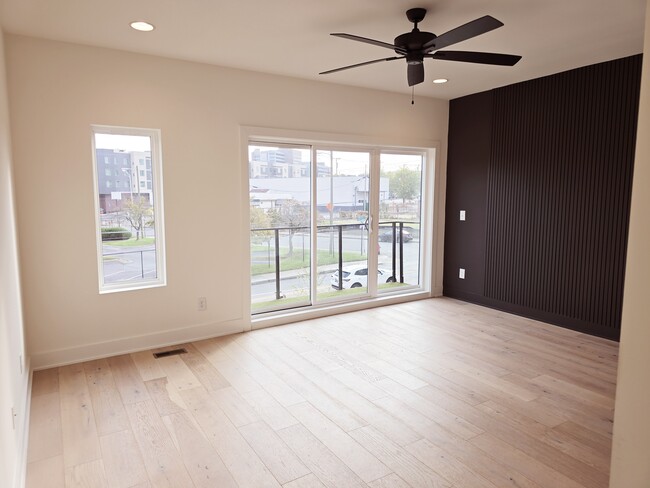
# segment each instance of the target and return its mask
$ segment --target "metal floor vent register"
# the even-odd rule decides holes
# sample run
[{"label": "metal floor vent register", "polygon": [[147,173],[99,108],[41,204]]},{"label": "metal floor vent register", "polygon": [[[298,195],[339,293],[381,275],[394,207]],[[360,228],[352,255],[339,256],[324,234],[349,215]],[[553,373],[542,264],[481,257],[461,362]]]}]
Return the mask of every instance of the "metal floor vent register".
[{"label": "metal floor vent register", "polygon": [[187,353],[187,350],[184,348],[177,348],[179,349],[175,349],[156,353],[153,353],[154,358],[158,359],[158,358],[171,356],[183,354]]}]

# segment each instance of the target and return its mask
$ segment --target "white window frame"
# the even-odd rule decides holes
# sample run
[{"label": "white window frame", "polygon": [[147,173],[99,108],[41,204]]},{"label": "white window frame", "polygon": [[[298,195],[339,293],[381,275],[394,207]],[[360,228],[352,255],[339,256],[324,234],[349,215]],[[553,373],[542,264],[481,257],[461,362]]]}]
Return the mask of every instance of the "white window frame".
[{"label": "white window frame", "polygon": [[[423,169],[423,182],[421,190],[426,199],[421,210],[421,220],[429,222],[427,234],[421,237],[421,284],[404,292],[384,293],[377,296],[351,302],[323,303],[304,308],[282,310],[251,316],[250,259],[247,252],[241,267],[248,267],[249,274],[244,286],[243,316],[251,319],[245,330],[256,329],[340,313],[413,300],[442,296],[444,230],[446,159],[442,153],[440,141],[431,140],[417,140],[387,137],[362,136],[248,126],[240,126],[242,189],[242,225],[244,242],[250,246],[249,189],[248,143],[287,144],[303,144],[318,147],[326,146],[338,150],[344,148],[375,151],[377,159],[380,152],[421,153],[426,155],[427,163]],[[375,165],[376,181],[378,186],[379,165]],[[379,206],[378,199],[372,204],[377,212]],[[376,233],[377,221],[372,227]],[[424,249],[431,249],[431,254],[427,253]],[[372,253],[370,258],[376,260]]]},{"label": "white window frame", "polygon": [[[97,248],[98,282],[100,294],[110,293],[166,286],[166,264],[164,220],[163,188],[161,134],[159,129],[140,128],[98,125],[91,125],[93,177],[96,240]],[[98,166],[96,157],[95,134],[128,135],[150,137],[150,143],[153,179],[153,196],[156,267],[157,278],[142,280],[135,282],[121,282],[105,284],[103,274],[103,260],[99,190]]]}]

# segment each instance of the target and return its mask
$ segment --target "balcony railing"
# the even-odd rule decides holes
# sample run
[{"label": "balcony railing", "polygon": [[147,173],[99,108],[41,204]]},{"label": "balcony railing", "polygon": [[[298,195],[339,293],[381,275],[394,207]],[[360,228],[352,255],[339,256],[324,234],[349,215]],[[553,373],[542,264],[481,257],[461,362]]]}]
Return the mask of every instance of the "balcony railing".
[{"label": "balcony railing", "polygon": [[[274,262],[275,299],[280,301],[284,296],[281,281],[281,255],[280,240],[281,234],[291,240],[298,233],[308,234],[311,226],[287,226],[283,227],[255,228],[250,230],[253,236],[262,234],[268,246],[268,257],[269,265]],[[380,221],[379,226],[380,236],[389,241],[392,248],[391,271],[391,276],[388,281],[405,283],[404,260],[404,236],[409,236],[409,240],[413,238],[406,232],[405,225],[414,224],[419,228],[419,222],[401,221]],[[342,224],[320,225],[316,227],[319,234],[328,231],[336,236],[336,246],[331,246],[330,251],[337,251],[338,261],[336,269],[331,271],[338,273],[338,285],[335,289],[342,290],[343,284],[344,250],[343,242],[344,238],[344,231],[357,230],[367,231],[367,224],[353,223],[349,224]],[[273,242],[273,256],[271,256],[271,242]],[[359,238],[364,239],[363,233]],[[410,226],[409,231],[414,229]]]}]

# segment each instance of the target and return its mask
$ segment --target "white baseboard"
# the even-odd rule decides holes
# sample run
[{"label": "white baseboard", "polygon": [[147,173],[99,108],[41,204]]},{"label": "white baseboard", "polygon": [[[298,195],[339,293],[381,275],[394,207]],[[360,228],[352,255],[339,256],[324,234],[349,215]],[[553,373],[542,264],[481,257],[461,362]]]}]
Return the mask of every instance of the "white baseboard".
[{"label": "white baseboard", "polygon": [[442,297],[443,295],[443,287],[441,286],[434,286],[431,292],[431,296],[434,297]]},{"label": "white baseboard", "polygon": [[19,454],[15,468],[13,484],[14,488],[24,488],[26,483],[27,460],[29,433],[29,423],[31,407],[31,401],[32,379],[33,372],[31,368],[30,358],[28,356],[25,361],[25,371],[27,371],[27,379],[24,390],[25,397],[22,412],[21,439],[21,444],[19,447]]},{"label": "white baseboard", "polygon": [[69,348],[33,353],[30,358],[33,370],[38,370],[123,354],[144,350],[221,336],[244,331],[244,320],[233,320],[224,322],[204,324],[143,335],[135,336],[97,343],[86,344]]}]

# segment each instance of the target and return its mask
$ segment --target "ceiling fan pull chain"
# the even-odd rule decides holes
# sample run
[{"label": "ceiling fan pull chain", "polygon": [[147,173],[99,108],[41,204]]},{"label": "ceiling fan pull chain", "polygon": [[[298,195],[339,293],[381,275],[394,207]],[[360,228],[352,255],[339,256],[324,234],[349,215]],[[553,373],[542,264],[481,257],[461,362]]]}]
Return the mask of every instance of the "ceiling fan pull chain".
[{"label": "ceiling fan pull chain", "polygon": [[412,88],[412,97],[411,104],[414,105],[414,86],[410,87]]}]

